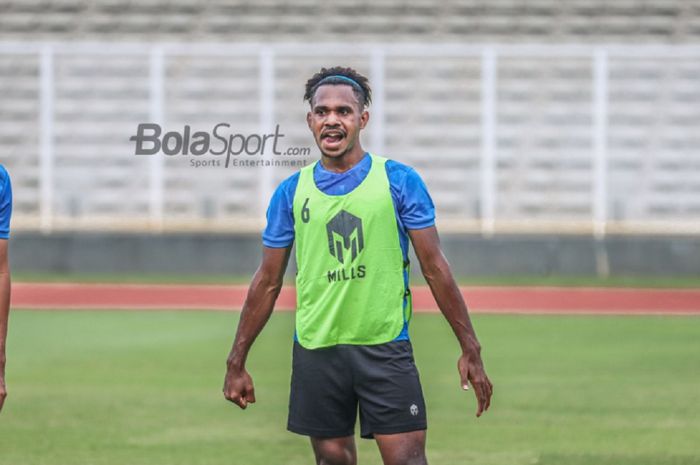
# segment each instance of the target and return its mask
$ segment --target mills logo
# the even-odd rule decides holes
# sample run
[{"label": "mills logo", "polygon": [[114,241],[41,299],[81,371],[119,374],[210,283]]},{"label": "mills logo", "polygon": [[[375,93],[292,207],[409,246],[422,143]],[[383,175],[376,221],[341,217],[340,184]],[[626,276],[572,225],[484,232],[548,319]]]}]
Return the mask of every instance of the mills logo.
[{"label": "mills logo", "polygon": [[[330,254],[336,258],[343,265],[354,262],[364,247],[364,235],[362,225],[362,219],[344,210],[340,210],[326,225],[328,240]],[[344,268],[328,271],[328,283],[365,277],[365,265],[360,265],[348,269]]]},{"label": "mills logo", "polygon": [[327,231],[329,248],[331,255],[335,256],[341,264],[345,264],[345,252],[349,250],[351,255],[350,262],[354,261],[359,253],[364,247],[364,240],[362,226],[362,220],[358,217],[344,210],[342,210],[328,222],[326,226]]}]

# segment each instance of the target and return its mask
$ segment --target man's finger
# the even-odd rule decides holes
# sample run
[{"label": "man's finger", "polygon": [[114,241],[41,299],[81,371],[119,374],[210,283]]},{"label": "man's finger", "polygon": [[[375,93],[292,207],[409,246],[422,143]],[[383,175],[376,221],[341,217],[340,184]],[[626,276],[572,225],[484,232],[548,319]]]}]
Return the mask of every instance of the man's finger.
[{"label": "man's finger", "polygon": [[224,395],[226,399],[234,403],[238,403],[236,401],[239,396],[238,393],[229,391],[224,391]]},{"label": "man's finger", "polygon": [[477,398],[478,402],[477,413],[476,411],[476,416],[479,417],[483,414],[485,404],[484,399],[484,398],[480,396],[478,397]]},{"label": "man's finger", "polygon": [[469,388],[468,381],[469,375],[468,370],[468,366],[463,369],[460,363],[461,359],[459,360],[458,361],[458,371],[460,375],[460,380],[461,386],[463,390],[468,390]]},{"label": "man's finger", "polygon": [[491,401],[493,394],[493,384],[492,384],[489,379],[487,382],[488,384],[488,398],[487,411],[490,406]]},{"label": "man's finger", "polygon": [[485,408],[486,402],[486,395],[484,386],[482,382],[471,382],[474,388],[475,394],[477,398],[478,404],[476,416],[479,417],[481,416]]},{"label": "man's finger", "polygon": [[487,388],[486,395],[486,399],[484,411],[488,411],[490,404],[492,395],[492,391],[490,385],[490,383],[487,383],[486,388]]},{"label": "man's finger", "polygon": [[254,390],[254,389],[251,388],[248,392],[246,396],[246,398],[247,402],[251,403],[255,403],[256,401]]},{"label": "man's finger", "polygon": [[476,398],[477,402],[477,406],[476,415],[478,418],[481,414],[483,409],[483,398],[481,393],[480,390],[481,389],[479,385],[473,382],[472,381],[472,385],[474,388],[474,394]]},{"label": "man's finger", "polygon": [[481,388],[483,397],[483,408],[482,412],[487,411],[490,406],[490,403],[492,395],[492,385],[487,377],[482,383],[480,383]]}]

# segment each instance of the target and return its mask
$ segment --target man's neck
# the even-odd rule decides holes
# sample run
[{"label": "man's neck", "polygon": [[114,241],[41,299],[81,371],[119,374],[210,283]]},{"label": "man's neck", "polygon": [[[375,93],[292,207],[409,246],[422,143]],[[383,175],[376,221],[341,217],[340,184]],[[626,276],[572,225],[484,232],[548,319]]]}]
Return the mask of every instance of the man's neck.
[{"label": "man's neck", "polygon": [[347,153],[340,157],[329,157],[322,154],[321,163],[323,167],[328,171],[339,173],[347,171],[361,161],[365,153],[365,151],[360,147],[358,147],[351,152]]}]

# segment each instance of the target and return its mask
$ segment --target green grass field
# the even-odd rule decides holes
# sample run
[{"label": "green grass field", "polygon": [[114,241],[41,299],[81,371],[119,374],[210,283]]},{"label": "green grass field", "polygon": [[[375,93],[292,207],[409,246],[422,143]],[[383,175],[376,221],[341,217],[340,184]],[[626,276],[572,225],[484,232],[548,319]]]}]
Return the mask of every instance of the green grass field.
[{"label": "green grass field", "polygon": [[[255,379],[258,403],[244,412],[225,402],[221,394],[225,360],[235,328],[237,314],[208,312],[61,312],[16,311],[12,314],[7,375],[10,395],[0,418],[0,465],[58,464],[63,465],[216,464],[265,465],[314,463],[307,439],[285,431],[293,314],[276,313],[253,349],[248,367]],[[700,317],[623,317],[475,315],[474,319],[485,350],[484,357],[496,390],[491,412],[476,420],[474,394],[461,391],[456,371],[457,346],[446,323],[437,315],[416,315],[412,327],[414,347],[425,391],[429,414],[428,455],[431,465],[480,464],[625,465],[700,464]],[[360,464],[381,464],[374,442],[360,441]]]}]

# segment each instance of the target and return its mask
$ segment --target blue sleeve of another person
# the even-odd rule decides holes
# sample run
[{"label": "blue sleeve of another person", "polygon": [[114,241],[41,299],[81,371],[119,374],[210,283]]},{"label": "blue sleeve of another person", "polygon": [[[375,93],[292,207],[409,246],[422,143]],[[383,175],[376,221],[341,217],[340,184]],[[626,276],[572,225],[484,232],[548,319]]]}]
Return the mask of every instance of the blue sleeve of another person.
[{"label": "blue sleeve of another person", "polygon": [[299,178],[299,171],[282,182],[275,191],[270,201],[266,216],[267,220],[267,225],[263,233],[262,238],[263,244],[268,247],[277,248],[284,248],[292,245],[294,240],[293,200]]},{"label": "blue sleeve of another person", "polygon": [[8,239],[10,230],[10,222],[12,210],[12,192],[9,174],[1,164],[0,167],[0,239]]}]

